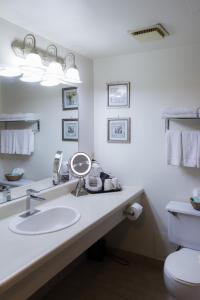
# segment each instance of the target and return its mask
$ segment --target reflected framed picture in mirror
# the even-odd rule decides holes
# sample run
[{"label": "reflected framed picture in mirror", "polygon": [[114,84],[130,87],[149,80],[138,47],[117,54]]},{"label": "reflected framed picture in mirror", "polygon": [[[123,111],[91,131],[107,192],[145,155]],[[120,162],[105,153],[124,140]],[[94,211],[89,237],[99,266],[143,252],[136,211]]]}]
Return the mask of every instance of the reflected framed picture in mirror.
[{"label": "reflected framed picture in mirror", "polygon": [[107,86],[107,107],[110,108],[129,108],[130,106],[130,82],[118,82],[114,83],[108,83]]},{"label": "reflected framed picture in mirror", "polygon": [[131,119],[129,118],[111,118],[107,120],[107,141],[110,143],[130,143],[131,137]]},{"label": "reflected framed picture in mirror", "polygon": [[65,141],[78,141],[79,132],[78,119],[62,119],[62,140]]},{"label": "reflected framed picture in mirror", "polygon": [[62,91],[62,106],[63,110],[77,110],[78,108],[78,91],[77,87],[70,87],[68,88],[63,88]]}]

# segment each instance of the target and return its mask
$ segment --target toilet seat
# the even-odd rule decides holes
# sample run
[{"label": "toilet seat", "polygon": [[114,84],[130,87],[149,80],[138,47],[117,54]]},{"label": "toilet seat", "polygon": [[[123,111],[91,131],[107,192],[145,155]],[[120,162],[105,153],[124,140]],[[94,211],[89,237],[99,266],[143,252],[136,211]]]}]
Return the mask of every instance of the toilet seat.
[{"label": "toilet seat", "polygon": [[166,260],[164,268],[166,273],[175,281],[179,283],[184,285],[188,285],[198,287],[200,288],[200,251],[190,249],[186,248],[182,248],[182,249],[169,255]]}]

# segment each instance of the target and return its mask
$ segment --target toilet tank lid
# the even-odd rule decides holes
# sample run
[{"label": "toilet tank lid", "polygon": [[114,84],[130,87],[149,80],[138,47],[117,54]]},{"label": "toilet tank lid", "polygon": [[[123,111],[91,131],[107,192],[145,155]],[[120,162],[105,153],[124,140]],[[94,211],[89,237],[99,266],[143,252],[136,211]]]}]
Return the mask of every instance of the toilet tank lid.
[{"label": "toilet tank lid", "polygon": [[184,214],[198,216],[200,217],[200,211],[194,209],[190,203],[177,201],[170,201],[166,207],[166,209],[168,212]]}]

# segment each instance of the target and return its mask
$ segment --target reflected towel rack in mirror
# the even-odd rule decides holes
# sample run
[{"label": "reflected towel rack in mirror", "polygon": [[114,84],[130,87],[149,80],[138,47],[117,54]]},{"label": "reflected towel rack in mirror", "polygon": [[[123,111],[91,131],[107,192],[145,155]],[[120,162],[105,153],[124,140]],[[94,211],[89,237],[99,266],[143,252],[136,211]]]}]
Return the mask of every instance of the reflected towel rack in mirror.
[{"label": "reflected towel rack in mirror", "polygon": [[176,117],[173,117],[169,118],[165,118],[165,131],[169,130],[170,128],[170,121],[173,120],[171,121],[186,120],[200,120],[200,118],[190,118],[192,117],[188,118],[182,118],[184,117],[179,118],[179,117],[174,118]]},{"label": "reflected towel rack in mirror", "polygon": [[35,128],[33,128],[33,132],[36,133],[40,131],[40,122],[39,115],[34,113],[20,113],[16,114],[0,114],[0,123],[4,123],[5,125],[5,129],[7,129],[9,123],[20,123],[18,122],[25,123],[36,124]]}]

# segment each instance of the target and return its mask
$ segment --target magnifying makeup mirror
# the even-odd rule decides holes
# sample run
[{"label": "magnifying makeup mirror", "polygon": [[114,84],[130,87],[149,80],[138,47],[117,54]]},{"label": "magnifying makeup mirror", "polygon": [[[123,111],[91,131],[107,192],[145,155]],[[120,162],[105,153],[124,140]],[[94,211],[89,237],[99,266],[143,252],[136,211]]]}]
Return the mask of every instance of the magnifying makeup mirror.
[{"label": "magnifying makeup mirror", "polygon": [[71,158],[69,162],[69,165],[70,171],[74,177],[78,178],[79,180],[75,190],[71,193],[73,194],[77,197],[79,196],[88,194],[86,190],[84,188],[84,177],[89,174],[90,171],[92,166],[92,163],[90,158],[86,153],[82,152],[76,152]]}]

